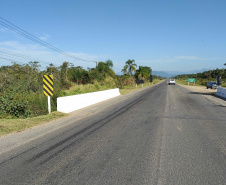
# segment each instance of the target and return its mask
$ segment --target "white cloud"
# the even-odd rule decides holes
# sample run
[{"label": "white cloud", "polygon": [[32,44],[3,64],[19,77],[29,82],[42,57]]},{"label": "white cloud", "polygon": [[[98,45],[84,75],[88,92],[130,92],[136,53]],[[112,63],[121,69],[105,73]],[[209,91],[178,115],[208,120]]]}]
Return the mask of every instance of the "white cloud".
[{"label": "white cloud", "polygon": [[[56,66],[60,66],[65,61],[69,61],[67,62],[72,63],[76,66],[82,66],[85,70],[87,67],[92,68],[96,66],[97,65],[93,62],[87,62],[72,58],[73,57],[66,56],[62,54],[55,52],[37,44],[23,44],[17,41],[3,41],[5,42],[0,42],[0,49],[6,50],[12,52],[28,57],[29,59],[26,59],[16,56],[13,53],[12,55],[4,53],[0,51],[0,56],[3,56],[14,60],[24,62],[22,63],[27,63],[32,60],[29,60],[30,58],[34,60],[31,61],[39,61],[41,65],[44,69],[47,66],[51,63],[52,63]],[[103,56],[98,56],[85,53],[75,53],[69,52],[67,53],[71,54],[76,57],[87,60],[88,61],[97,61],[101,60]]]},{"label": "white cloud", "polygon": [[203,59],[196,56],[175,56],[177,57],[173,57],[177,60],[177,59],[180,60],[203,60]]},{"label": "white cloud", "polygon": [[226,62],[224,62],[226,59],[225,57],[212,57],[206,58],[208,57],[192,56],[188,56],[183,55],[179,56],[171,56],[163,57],[149,58],[146,60],[136,60],[136,64],[143,66],[149,66],[151,67],[153,71],[178,71],[185,72],[195,70],[199,70],[205,68],[212,68],[212,69],[225,67],[222,65]]},{"label": "white cloud", "polygon": [[40,40],[46,41],[50,36],[48,34],[44,34],[44,35],[39,37]]},{"label": "white cloud", "polygon": [[[39,61],[42,67],[41,70],[44,70],[46,66],[47,66],[51,63],[58,67],[65,61],[72,63],[76,66],[81,66],[85,69],[89,68],[93,68],[96,66],[95,61],[105,61],[110,58],[113,61],[114,65],[113,69],[117,74],[121,74],[121,70],[125,64],[126,58],[122,56],[109,55],[105,54],[101,55],[94,55],[94,54],[78,52],[79,53],[71,52],[67,52],[79,58],[84,59],[88,61],[94,61],[92,62],[87,62],[72,58],[56,52],[52,51],[45,47],[38,44],[24,44],[20,42],[16,41],[5,41],[0,43],[0,49],[4,49],[13,52],[32,58],[32,60],[22,58],[8,54],[8,55],[0,51],[0,57],[10,58],[14,60],[23,62],[25,64],[31,61]],[[151,67],[154,71],[171,71],[175,70],[182,71],[197,69],[208,68],[214,68],[218,67],[219,68],[224,67],[223,64],[225,63],[226,57],[209,57],[211,58],[196,56],[188,56],[183,55],[179,56],[170,56],[156,57],[139,60],[140,59],[135,59],[137,66],[147,66]],[[12,63],[9,61],[0,60],[0,65],[9,65]]]},{"label": "white cloud", "polygon": [[175,58],[174,56],[175,60],[183,60],[198,61],[210,61],[221,60],[225,58],[215,57],[209,58],[205,58],[194,56],[176,56]]}]

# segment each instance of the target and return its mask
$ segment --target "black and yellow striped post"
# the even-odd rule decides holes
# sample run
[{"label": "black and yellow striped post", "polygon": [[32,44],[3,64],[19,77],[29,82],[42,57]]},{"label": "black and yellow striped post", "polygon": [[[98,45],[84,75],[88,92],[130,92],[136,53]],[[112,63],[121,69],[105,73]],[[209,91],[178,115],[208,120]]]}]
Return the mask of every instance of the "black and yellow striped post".
[{"label": "black and yellow striped post", "polygon": [[48,110],[50,114],[51,112],[51,107],[50,100],[50,96],[53,96],[53,79],[52,75],[44,75],[43,78],[43,90],[44,96],[45,94],[48,98]]},{"label": "black and yellow striped post", "polygon": [[53,79],[52,75],[44,75],[43,78],[43,90],[45,91],[43,91],[46,96],[53,96]]}]

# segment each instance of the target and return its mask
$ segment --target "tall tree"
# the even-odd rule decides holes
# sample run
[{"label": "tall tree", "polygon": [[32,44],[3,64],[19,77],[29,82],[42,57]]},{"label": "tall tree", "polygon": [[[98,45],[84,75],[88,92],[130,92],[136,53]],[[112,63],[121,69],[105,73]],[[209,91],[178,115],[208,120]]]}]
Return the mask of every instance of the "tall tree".
[{"label": "tall tree", "polygon": [[125,75],[127,74],[127,66],[125,65],[121,72],[123,72],[124,76]]},{"label": "tall tree", "polygon": [[69,63],[70,62],[65,62],[67,61],[63,62],[62,66],[60,66],[61,70],[61,76],[63,81],[67,81],[68,77],[67,79],[67,74]]},{"label": "tall tree", "polygon": [[131,59],[127,60],[125,64],[124,69],[127,70],[129,75],[131,76],[133,71],[135,72],[136,70],[135,66],[136,68],[137,66],[135,62],[135,60],[129,60]]},{"label": "tall tree", "polygon": [[112,71],[113,63],[111,60],[107,60],[106,62],[99,62],[97,67],[98,71],[104,75],[104,76],[109,75],[113,77],[114,75],[115,77],[115,74],[113,70]]},{"label": "tall tree", "polygon": [[150,76],[152,71],[151,67],[143,66],[139,66],[139,68],[140,69],[136,70],[135,76],[137,79],[146,78],[144,79],[148,80]]}]

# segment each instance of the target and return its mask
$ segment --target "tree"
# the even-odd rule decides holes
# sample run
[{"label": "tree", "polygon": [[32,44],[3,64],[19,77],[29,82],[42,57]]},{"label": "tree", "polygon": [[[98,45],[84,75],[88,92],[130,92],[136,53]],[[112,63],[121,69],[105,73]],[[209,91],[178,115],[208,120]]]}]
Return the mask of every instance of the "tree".
[{"label": "tree", "polygon": [[110,60],[105,61],[107,62],[99,62],[97,66],[97,68],[99,72],[100,73],[105,76],[105,77],[109,75],[110,76],[114,77],[115,75],[114,71],[112,70],[113,64],[114,63]]},{"label": "tree", "polygon": [[140,69],[136,70],[135,77],[138,79],[144,78],[144,79],[148,80],[151,74],[152,70],[150,67],[144,66],[139,66],[139,68]]},{"label": "tree", "polygon": [[69,62],[65,62],[67,61],[63,62],[62,66],[60,66],[61,69],[61,73],[62,81],[67,81],[67,74]]},{"label": "tree", "polygon": [[108,60],[105,62],[106,66],[106,67],[111,68],[113,67],[113,62],[110,60]]},{"label": "tree", "polygon": [[127,71],[127,72],[131,77],[132,75],[133,70],[135,73],[136,69],[135,67],[137,67],[136,63],[135,65],[135,60],[129,60],[131,59],[127,60],[124,67],[122,71],[124,72]]},{"label": "tree", "polygon": [[125,65],[121,72],[123,72],[124,76],[125,75],[127,74],[127,66]]},{"label": "tree", "polygon": [[77,83],[78,85],[78,83],[82,83],[85,84],[89,82],[89,80],[88,71],[84,70],[81,66],[76,66],[78,67],[73,67],[69,68],[68,73],[70,76],[70,80]]},{"label": "tree", "polygon": [[53,76],[54,79],[59,79],[60,78],[60,74],[58,68],[54,66],[55,65],[51,63],[50,65],[49,63],[49,67],[48,65],[46,69],[47,73],[48,74],[54,75]]}]

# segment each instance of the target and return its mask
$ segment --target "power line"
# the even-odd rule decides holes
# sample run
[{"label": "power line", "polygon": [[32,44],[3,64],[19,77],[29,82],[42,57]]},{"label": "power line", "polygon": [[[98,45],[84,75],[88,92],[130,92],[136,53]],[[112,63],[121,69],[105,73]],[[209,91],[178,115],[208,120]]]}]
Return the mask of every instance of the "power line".
[{"label": "power line", "polygon": [[6,58],[2,57],[0,57],[0,59],[9,60],[7,61],[15,62],[23,64],[23,62],[17,61],[13,59]]},{"label": "power line", "polygon": [[[9,58],[1,57],[0,55],[0,59],[2,59],[10,61],[16,63],[25,64],[25,62],[23,62]],[[41,67],[39,68],[45,68],[43,67],[39,66]]]},{"label": "power line", "polygon": [[93,62],[97,63],[95,61],[91,61],[80,58],[75,56],[60,49],[40,39],[24,30],[20,28],[12,23],[1,17],[0,16],[1,21],[0,19],[0,24],[5,27],[25,37],[43,46],[55,51],[56,52],[57,52],[70,57],[75,59],[78,60],[86,62]]},{"label": "power line", "polygon": [[23,58],[24,59],[38,61],[36,62],[47,64],[49,65],[51,63],[42,60],[31,58],[27,56],[16,53],[11,51],[5,50],[0,48],[0,53],[7,54],[5,55],[10,55],[16,57]]}]

